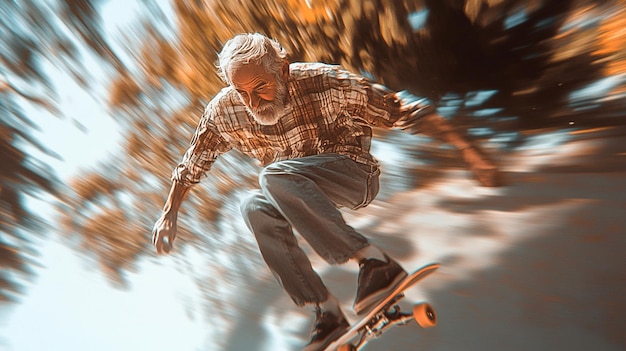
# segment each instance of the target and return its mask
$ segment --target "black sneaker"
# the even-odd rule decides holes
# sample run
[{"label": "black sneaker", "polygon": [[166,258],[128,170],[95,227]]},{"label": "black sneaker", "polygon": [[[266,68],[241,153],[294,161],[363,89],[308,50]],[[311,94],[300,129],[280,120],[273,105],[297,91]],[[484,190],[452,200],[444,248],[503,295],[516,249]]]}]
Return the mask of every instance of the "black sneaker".
[{"label": "black sneaker", "polygon": [[316,311],[316,321],[315,325],[310,343],[302,351],[323,351],[328,345],[341,336],[344,332],[348,330],[350,326],[344,315],[339,311],[339,316],[332,312],[322,311],[319,307]]},{"label": "black sneaker", "polygon": [[361,315],[367,313],[379,301],[385,298],[387,294],[397,286],[409,274],[396,262],[385,255],[387,262],[382,261],[375,259],[364,259],[359,262],[360,270],[358,278],[358,286],[355,301],[353,307],[356,314]]}]

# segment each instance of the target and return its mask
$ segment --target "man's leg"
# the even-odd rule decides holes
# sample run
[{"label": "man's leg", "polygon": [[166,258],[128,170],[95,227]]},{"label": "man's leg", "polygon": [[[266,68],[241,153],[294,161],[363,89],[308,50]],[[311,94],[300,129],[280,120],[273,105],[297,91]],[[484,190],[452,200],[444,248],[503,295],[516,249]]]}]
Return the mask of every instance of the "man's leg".
[{"label": "man's leg", "polygon": [[[367,289],[359,288],[357,297],[362,296],[369,297],[371,291],[368,277],[389,276],[387,266],[395,262],[390,260],[345,222],[337,207],[342,206],[355,209],[368,205],[378,192],[378,168],[359,164],[347,157],[334,154],[325,154],[274,163],[263,170],[259,177],[262,193],[258,193],[244,202],[242,209],[248,225],[255,235],[264,258],[283,286],[297,304],[314,303],[318,306],[317,323],[312,340],[305,350],[314,350],[321,348],[348,327],[347,323],[335,300],[327,291],[318,275],[312,269],[309,260],[297,244],[291,228],[296,229],[309,243],[313,249],[331,264],[343,263],[350,259],[358,259],[361,266],[358,283],[367,282]],[[381,263],[372,270],[363,268],[372,266],[369,262]],[[387,263],[370,258],[386,259]],[[398,265],[399,273],[405,273]]]},{"label": "man's leg", "polygon": [[261,192],[255,192],[243,201],[241,207],[246,223],[256,237],[260,250],[265,261],[280,283],[296,304],[300,306],[307,304],[316,304],[316,323],[311,341],[304,349],[304,351],[322,350],[342,333],[350,327],[335,298],[329,293],[318,274],[314,271],[308,258],[299,246],[290,225],[265,197]]},{"label": "man's leg", "polygon": [[378,169],[357,163],[345,156],[334,154],[322,154],[298,159],[277,162],[267,167],[260,173],[259,180],[263,194],[282,215],[307,241],[316,252],[328,262],[332,264],[344,263],[356,255],[356,253],[368,246],[368,240],[347,224],[337,207],[341,206],[355,209],[367,205],[375,196],[378,191]]},{"label": "man's leg", "polygon": [[266,263],[284,289],[298,306],[302,306],[306,304],[316,304],[326,300],[328,296],[328,291],[319,276],[312,268],[309,259],[299,246],[289,223],[260,192],[254,192],[242,201],[241,208],[244,219],[250,230],[254,233],[261,253]]},{"label": "man's leg", "polygon": [[279,280],[286,291],[298,305],[323,302],[328,296],[328,292],[318,275],[314,272],[308,259],[297,243],[291,227],[296,228],[318,253],[330,263],[342,263],[353,257],[364,249],[369,247],[366,239],[345,223],[337,206],[356,208],[367,205],[378,192],[378,170],[374,167],[358,164],[347,157],[335,154],[326,154],[275,163],[265,168],[259,177],[263,193],[256,192],[242,202],[242,214],[248,226],[255,236],[262,254],[269,267]]},{"label": "man's leg", "polygon": [[360,267],[357,294],[354,304],[354,309],[357,314],[365,313],[391,289],[395,287],[407,274],[399,265],[370,243],[346,223],[337,207],[342,206],[355,209],[365,206],[377,195],[379,170],[375,167],[359,164],[345,156],[334,154],[323,154],[279,162],[266,167],[260,175],[260,183],[264,195],[282,215],[309,243],[313,249],[331,264],[343,263],[350,259],[357,261]]}]

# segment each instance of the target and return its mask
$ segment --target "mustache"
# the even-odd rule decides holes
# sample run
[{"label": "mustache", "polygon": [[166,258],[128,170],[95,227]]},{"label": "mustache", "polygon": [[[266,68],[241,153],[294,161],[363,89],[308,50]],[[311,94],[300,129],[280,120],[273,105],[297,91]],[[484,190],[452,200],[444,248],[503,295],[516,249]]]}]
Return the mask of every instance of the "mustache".
[{"label": "mustache", "polygon": [[286,108],[288,93],[287,84],[279,77],[276,78],[278,83],[275,97],[272,101],[261,100],[256,108],[245,104],[247,110],[257,122],[263,125],[271,125],[276,124],[283,114]]},{"label": "mustache", "polygon": [[276,105],[275,103],[263,101],[264,102],[259,103],[258,107],[252,109],[256,112],[266,112],[264,111],[275,109]]}]

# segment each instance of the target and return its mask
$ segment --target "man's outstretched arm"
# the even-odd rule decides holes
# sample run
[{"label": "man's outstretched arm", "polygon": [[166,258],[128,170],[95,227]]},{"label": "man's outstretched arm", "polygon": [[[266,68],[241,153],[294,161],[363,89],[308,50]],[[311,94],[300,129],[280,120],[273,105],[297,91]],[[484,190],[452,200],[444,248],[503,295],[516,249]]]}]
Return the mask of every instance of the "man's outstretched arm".
[{"label": "man's outstretched arm", "polygon": [[190,144],[181,162],[177,165],[172,174],[172,184],[160,218],[156,221],[152,233],[152,241],[158,254],[169,253],[176,237],[177,227],[177,218],[180,207],[193,185],[199,183],[209,170],[218,157],[232,148],[219,133],[217,128],[213,123],[213,118],[217,111],[215,105],[219,101],[214,98],[207,106],[200,120]]},{"label": "man's outstretched arm", "polygon": [[191,187],[186,186],[176,181],[173,181],[160,218],[155,223],[152,234],[152,241],[158,254],[165,253],[169,253],[172,248],[176,236],[177,228],[177,220],[178,212]]},{"label": "man's outstretched arm", "polygon": [[423,134],[454,146],[460,150],[469,168],[480,183],[484,186],[492,187],[502,185],[501,175],[493,162],[487,158],[483,151],[476,145],[467,139],[442,117],[434,112],[421,117],[419,124],[419,132]]},{"label": "man's outstretched arm", "polygon": [[[435,108],[427,99],[415,96],[406,91],[395,92],[382,85],[363,79],[357,81],[366,89],[360,90],[365,92],[363,101],[367,101],[367,112],[364,116],[370,125],[385,128],[398,128],[413,134],[420,133],[452,145],[460,149],[466,163],[477,179],[484,186],[501,186],[501,176],[493,162],[489,160],[479,147],[467,139],[442,117],[435,112]],[[389,113],[379,113],[382,109]]]}]

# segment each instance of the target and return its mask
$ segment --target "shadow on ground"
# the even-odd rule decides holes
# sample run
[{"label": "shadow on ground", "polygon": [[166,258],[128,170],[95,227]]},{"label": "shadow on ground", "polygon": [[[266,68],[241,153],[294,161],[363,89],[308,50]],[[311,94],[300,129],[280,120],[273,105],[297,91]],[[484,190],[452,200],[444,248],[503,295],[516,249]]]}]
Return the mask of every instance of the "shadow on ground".
[{"label": "shadow on ground", "polygon": [[[511,184],[498,195],[473,198],[442,198],[437,206],[450,212],[450,217],[471,216],[479,223],[459,229],[461,233],[443,230],[437,233],[439,242],[484,243],[480,245],[464,245],[464,251],[443,257],[441,271],[420,286],[437,309],[440,323],[435,329],[398,328],[369,344],[366,350],[530,350],[623,350],[626,346],[626,321],[623,317],[626,313],[626,217],[624,147],[626,139],[622,136],[613,135],[591,154],[573,159],[569,163],[544,165],[531,172],[509,171]],[[484,251],[490,265],[466,274],[459,274]],[[511,243],[496,255],[489,257],[494,251],[490,245],[495,241]],[[432,238],[419,238],[418,246],[427,247]],[[471,227],[486,229],[474,231]]]},{"label": "shadow on ground", "polygon": [[[407,294],[407,303],[425,298],[437,308],[440,324],[434,329],[421,330],[414,324],[393,330],[367,345],[366,350],[482,350],[623,350],[626,345],[626,268],[626,216],[624,151],[626,139],[621,132],[601,130],[594,134],[585,135],[553,149],[523,150],[511,154],[510,164],[505,167],[509,181],[509,186],[494,190],[477,187],[464,171],[455,171],[428,186],[394,194],[356,213],[346,213],[347,220],[411,270],[432,261],[443,263],[441,269]],[[267,272],[262,272],[262,277],[244,293],[239,317],[227,342],[226,350],[273,349],[279,343],[281,349],[298,350],[306,343],[313,318],[311,308],[297,309]],[[357,266],[353,265],[329,267],[312,255],[314,262],[329,287],[348,310],[356,289]],[[524,160],[543,160],[530,166]]]}]

